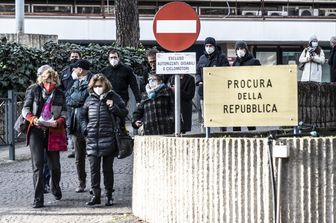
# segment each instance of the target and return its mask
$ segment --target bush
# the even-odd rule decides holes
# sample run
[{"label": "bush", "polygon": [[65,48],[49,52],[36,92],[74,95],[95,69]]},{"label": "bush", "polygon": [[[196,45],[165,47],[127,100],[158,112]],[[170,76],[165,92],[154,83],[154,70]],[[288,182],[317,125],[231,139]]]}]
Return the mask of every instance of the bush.
[{"label": "bush", "polygon": [[107,53],[112,49],[116,49],[122,53],[122,61],[133,68],[135,74],[142,75],[145,70],[145,48],[122,48],[109,45],[89,44],[88,46],[84,46],[71,43],[60,43],[58,44],[51,42],[46,43],[43,47],[43,49],[29,48],[16,43],[9,43],[3,39],[0,43],[0,96],[5,97],[8,89],[13,89],[17,91],[25,91],[26,88],[36,80],[37,69],[44,64],[48,64],[54,68],[58,72],[62,71],[69,63],[68,59],[70,50],[78,50],[82,53],[82,58],[90,61],[92,65],[91,70],[94,74],[100,72],[104,67],[108,66],[108,57]]}]

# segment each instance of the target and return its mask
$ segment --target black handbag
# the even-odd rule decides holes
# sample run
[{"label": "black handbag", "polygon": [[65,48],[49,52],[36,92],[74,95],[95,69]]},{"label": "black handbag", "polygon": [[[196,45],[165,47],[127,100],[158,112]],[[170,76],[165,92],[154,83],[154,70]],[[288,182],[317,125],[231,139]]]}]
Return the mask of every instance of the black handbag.
[{"label": "black handbag", "polygon": [[126,157],[130,156],[133,152],[134,141],[132,137],[128,134],[128,131],[124,128],[121,127],[119,123],[117,123],[116,119],[112,113],[111,116],[114,129],[116,141],[118,152],[117,158],[120,159],[126,158]]},{"label": "black handbag", "polygon": [[14,127],[15,130],[20,134],[24,133],[24,135],[27,131],[29,125],[29,121],[26,120],[22,115],[22,113],[17,119],[15,122]]}]

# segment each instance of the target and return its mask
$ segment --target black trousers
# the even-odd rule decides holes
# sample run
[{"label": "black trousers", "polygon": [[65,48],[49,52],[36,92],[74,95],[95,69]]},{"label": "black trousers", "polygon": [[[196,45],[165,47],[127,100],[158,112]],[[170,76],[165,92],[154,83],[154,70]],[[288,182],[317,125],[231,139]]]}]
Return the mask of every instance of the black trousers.
[{"label": "black trousers", "polygon": [[78,177],[79,182],[79,186],[85,188],[86,186],[86,174],[85,169],[86,149],[86,142],[85,137],[80,134],[75,134],[74,133],[73,138],[75,153],[75,160]]},{"label": "black trousers", "polygon": [[59,184],[60,182],[61,174],[60,157],[58,151],[48,151],[47,146],[48,148],[48,132],[38,128],[32,127],[30,132],[29,139],[29,143],[31,154],[32,165],[33,175],[33,182],[35,191],[34,196],[34,203],[42,203],[43,205],[44,199],[44,178],[43,174],[44,164],[44,157],[46,152],[47,162],[50,170],[51,180],[51,192],[54,194],[59,194],[61,191]]},{"label": "black trousers", "polygon": [[102,164],[103,168],[104,183],[105,189],[105,195],[109,197],[111,197],[112,196],[114,180],[113,165],[114,158],[113,155],[103,156],[101,157],[93,156],[92,155],[88,157],[90,163],[91,179],[91,185],[93,192],[95,196],[100,197],[101,192],[100,183],[100,178],[101,174],[100,170],[101,166],[101,160],[103,160]]}]

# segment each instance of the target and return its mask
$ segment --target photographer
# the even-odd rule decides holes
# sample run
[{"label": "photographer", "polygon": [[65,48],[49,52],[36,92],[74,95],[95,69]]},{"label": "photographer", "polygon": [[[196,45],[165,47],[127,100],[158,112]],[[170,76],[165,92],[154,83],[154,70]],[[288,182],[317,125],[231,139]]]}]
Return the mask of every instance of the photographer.
[{"label": "photographer", "polygon": [[314,34],[309,40],[309,44],[307,48],[304,49],[300,56],[299,61],[300,63],[304,63],[304,67],[301,79],[301,81],[310,81],[321,82],[322,80],[322,66],[325,62],[325,58],[323,50],[318,46],[318,42],[317,38]]}]

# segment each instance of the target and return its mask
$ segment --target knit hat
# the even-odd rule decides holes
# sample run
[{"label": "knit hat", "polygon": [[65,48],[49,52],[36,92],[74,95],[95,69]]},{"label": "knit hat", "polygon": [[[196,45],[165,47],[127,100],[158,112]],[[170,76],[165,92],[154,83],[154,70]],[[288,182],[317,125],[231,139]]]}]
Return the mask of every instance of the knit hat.
[{"label": "knit hat", "polygon": [[312,35],[309,39],[309,43],[311,43],[313,41],[318,41],[317,37],[315,36],[317,35]]},{"label": "knit hat", "polygon": [[330,40],[330,44],[332,47],[336,46],[336,36],[332,36]]},{"label": "knit hat", "polygon": [[216,46],[216,40],[212,37],[207,37],[204,42],[204,45],[209,44],[214,45],[212,46]]},{"label": "knit hat", "polygon": [[72,65],[70,66],[73,68],[78,68],[78,67],[83,69],[84,70],[89,70],[91,65],[90,62],[84,59],[81,59],[77,61]]},{"label": "knit hat", "polygon": [[247,49],[247,45],[245,41],[237,41],[235,44],[235,49],[242,48],[243,50],[243,48]]},{"label": "knit hat", "polygon": [[53,69],[52,68],[50,65],[46,64],[44,65],[42,65],[42,66],[38,68],[37,72],[37,76],[39,76],[45,71],[49,69]]}]

